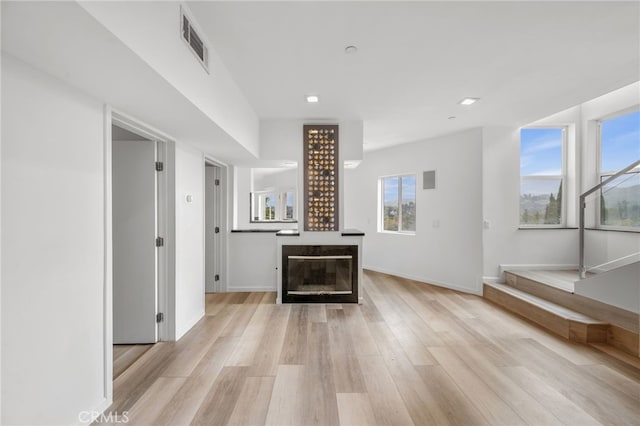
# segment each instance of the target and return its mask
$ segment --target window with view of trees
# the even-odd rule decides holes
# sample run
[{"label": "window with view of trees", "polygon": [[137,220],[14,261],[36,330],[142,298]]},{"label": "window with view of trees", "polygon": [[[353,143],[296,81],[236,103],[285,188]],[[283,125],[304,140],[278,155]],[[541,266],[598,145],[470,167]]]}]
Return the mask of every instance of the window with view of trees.
[{"label": "window with view of trees", "polygon": [[251,194],[251,222],[276,221],[295,221],[295,195],[294,191],[284,191],[282,192],[255,192]]},{"label": "window with view of trees", "polygon": [[416,179],[415,175],[404,175],[381,178],[381,230],[389,232],[414,233],[416,229]]},{"label": "window with view of trees", "polygon": [[564,225],[564,213],[563,186],[565,181],[564,152],[566,144],[566,129],[562,127],[522,128],[520,135],[520,168],[521,172],[520,191],[520,225],[526,227],[558,227]]},{"label": "window with view of trees", "polygon": [[[604,181],[640,158],[640,111],[634,111],[613,118],[601,120],[599,124],[600,130],[600,182]],[[628,172],[602,187],[600,201],[600,225],[606,227],[634,229],[640,229],[640,166]]]}]

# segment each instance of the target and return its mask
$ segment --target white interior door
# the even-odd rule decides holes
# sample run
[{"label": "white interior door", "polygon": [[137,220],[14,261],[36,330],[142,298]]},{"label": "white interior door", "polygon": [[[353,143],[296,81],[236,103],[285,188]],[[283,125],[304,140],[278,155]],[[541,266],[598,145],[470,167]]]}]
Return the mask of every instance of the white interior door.
[{"label": "white interior door", "polygon": [[155,166],[156,156],[156,143],[152,141],[113,141],[112,171],[113,181],[112,189],[113,211],[113,344],[144,343],[153,343],[157,341],[157,250],[155,242],[157,234],[157,191]]},{"label": "white interior door", "polygon": [[219,185],[216,185],[216,181],[219,182],[219,167],[207,164],[205,168],[205,291],[208,293],[220,291],[218,284],[219,270],[218,259],[220,254],[218,241],[220,229],[219,226]]}]

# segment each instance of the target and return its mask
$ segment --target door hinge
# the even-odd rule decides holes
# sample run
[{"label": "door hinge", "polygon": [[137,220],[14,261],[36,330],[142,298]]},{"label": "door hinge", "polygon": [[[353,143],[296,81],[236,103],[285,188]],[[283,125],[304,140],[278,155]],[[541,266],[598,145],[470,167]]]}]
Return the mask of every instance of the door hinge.
[{"label": "door hinge", "polygon": [[163,321],[164,319],[164,314],[160,312],[156,314],[156,322],[159,323]]},{"label": "door hinge", "polygon": [[160,247],[164,246],[164,241],[163,237],[157,237],[156,240],[155,245],[156,243],[156,247]]},{"label": "door hinge", "polygon": [[220,227],[216,226],[214,229],[214,233],[216,233],[216,234],[220,232]]},{"label": "door hinge", "polygon": [[214,277],[214,281],[216,281],[216,282],[220,280],[220,275],[218,274],[217,273]]},{"label": "door hinge", "polygon": [[221,185],[220,184],[220,179],[215,179],[214,185],[215,184],[217,186]]},{"label": "door hinge", "polygon": [[163,162],[158,161],[156,162],[155,163],[155,170],[158,171],[163,171],[163,166],[164,168]]}]

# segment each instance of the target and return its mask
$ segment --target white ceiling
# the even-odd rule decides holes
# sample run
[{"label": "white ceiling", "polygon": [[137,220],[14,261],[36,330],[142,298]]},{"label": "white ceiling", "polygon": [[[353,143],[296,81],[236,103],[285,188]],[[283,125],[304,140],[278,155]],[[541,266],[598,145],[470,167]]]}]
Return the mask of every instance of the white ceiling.
[{"label": "white ceiling", "polygon": [[[640,2],[268,2],[190,2],[189,6],[213,47],[225,63],[260,118],[335,119],[363,119],[366,150],[423,139],[476,126],[497,125],[523,125],[636,81],[640,80]],[[480,97],[481,101],[469,108],[456,104],[465,96]],[[305,94],[320,95],[320,104],[305,104]],[[355,55],[344,54],[346,45],[356,45],[359,50]]]},{"label": "white ceiling", "polygon": [[[3,62],[13,56],[30,65],[111,106],[113,110],[143,123],[170,140],[178,140],[210,155],[214,153],[217,159],[229,164],[252,164],[256,157],[220,127],[211,118],[164,78],[152,67],[92,16],[76,1],[2,1],[1,32]],[[140,6],[134,2],[130,2],[131,7]]]}]

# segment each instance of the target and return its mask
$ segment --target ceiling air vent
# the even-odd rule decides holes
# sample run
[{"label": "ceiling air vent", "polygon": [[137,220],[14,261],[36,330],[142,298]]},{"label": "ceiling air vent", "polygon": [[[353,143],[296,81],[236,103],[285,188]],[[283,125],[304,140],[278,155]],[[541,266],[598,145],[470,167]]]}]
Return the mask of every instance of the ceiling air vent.
[{"label": "ceiling air vent", "polygon": [[198,34],[192,24],[192,20],[186,15],[181,8],[181,30],[182,38],[187,44],[208,73],[208,51],[202,39]]}]

